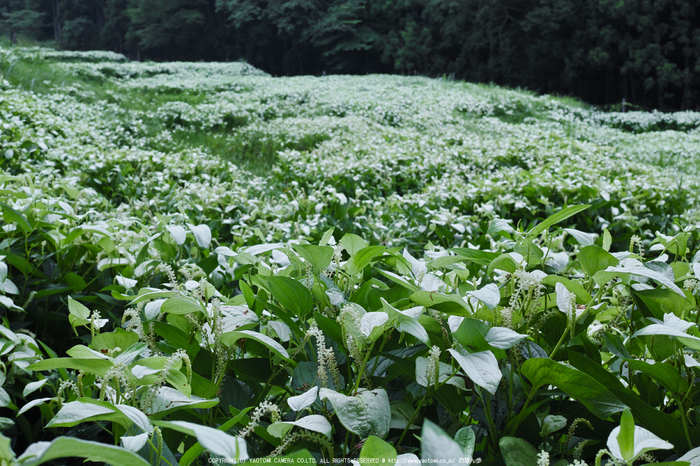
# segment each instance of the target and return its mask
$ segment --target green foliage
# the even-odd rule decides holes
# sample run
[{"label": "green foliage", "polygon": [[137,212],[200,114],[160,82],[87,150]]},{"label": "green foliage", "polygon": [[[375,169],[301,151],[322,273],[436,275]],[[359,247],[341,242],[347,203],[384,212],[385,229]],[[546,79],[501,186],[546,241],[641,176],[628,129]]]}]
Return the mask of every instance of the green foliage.
[{"label": "green foliage", "polygon": [[[634,134],[601,124],[604,114],[556,100],[488,87],[398,77],[274,79],[242,64],[146,64],[65,62],[53,64],[73,79],[45,95],[3,83],[0,191],[0,349],[0,406],[13,416],[0,418],[0,456],[10,464],[57,459],[73,455],[110,463],[193,464],[223,457],[241,460],[275,456],[321,461],[382,458],[390,462],[468,460],[495,464],[594,463],[607,455],[620,461],[696,458],[700,437],[698,377],[698,295],[697,166],[658,166],[655,157],[671,139],[696,155],[695,133]],[[327,135],[312,145],[274,148],[275,160],[262,177],[230,162],[253,152],[216,157],[204,147],[180,145],[172,136],[177,132],[236,138],[242,146],[247,137],[305,144],[308,135]],[[498,108],[537,109],[519,123],[505,121]],[[38,57],[16,57],[29,68]]]}]

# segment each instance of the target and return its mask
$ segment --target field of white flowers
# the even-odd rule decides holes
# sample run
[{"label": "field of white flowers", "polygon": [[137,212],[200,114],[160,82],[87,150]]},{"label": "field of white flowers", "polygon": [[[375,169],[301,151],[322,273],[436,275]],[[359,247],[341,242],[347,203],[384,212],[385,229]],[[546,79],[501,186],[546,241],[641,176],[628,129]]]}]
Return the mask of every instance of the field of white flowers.
[{"label": "field of white flowers", "polygon": [[[538,464],[600,463],[603,453],[629,465],[649,449],[674,450],[656,458],[670,461],[700,445],[700,421],[694,388],[697,323],[698,225],[700,218],[700,113],[606,113],[570,99],[447,80],[398,76],[271,77],[245,63],[131,63],[112,53],[0,49],[0,294],[4,372],[0,403],[8,413],[0,425],[15,450],[0,445],[0,459],[35,465],[86,447],[84,457],[121,464],[190,464],[205,456],[245,458],[289,453],[319,460],[338,458],[471,459],[511,466]],[[218,446],[205,439],[221,434]],[[696,465],[700,453],[684,458]]]}]

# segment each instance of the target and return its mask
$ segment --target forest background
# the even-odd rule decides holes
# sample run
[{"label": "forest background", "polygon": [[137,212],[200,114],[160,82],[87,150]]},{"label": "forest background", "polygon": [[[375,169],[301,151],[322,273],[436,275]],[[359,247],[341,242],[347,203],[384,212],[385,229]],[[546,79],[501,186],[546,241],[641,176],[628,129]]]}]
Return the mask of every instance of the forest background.
[{"label": "forest background", "polygon": [[437,76],[525,88],[543,93],[572,95],[594,104],[618,111],[623,99],[632,108],[664,111],[697,109],[700,105],[700,5],[694,0],[0,0],[0,30],[9,42],[33,41],[69,50],[103,49],[119,52],[134,60],[175,61],[230,61],[243,60],[273,75],[302,75],[387,73]]}]

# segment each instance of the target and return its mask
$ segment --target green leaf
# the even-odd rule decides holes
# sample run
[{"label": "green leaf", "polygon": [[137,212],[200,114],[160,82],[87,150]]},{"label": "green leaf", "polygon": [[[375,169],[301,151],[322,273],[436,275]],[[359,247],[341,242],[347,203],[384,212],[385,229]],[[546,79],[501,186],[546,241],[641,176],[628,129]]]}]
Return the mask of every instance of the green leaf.
[{"label": "green leaf", "polygon": [[592,298],[590,294],[586,290],[581,283],[562,277],[553,275],[549,275],[542,280],[542,284],[555,287],[556,283],[562,283],[566,287],[568,291],[576,295],[577,302],[581,304],[588,304]]},{"label": "green leaf", "polygon": [[325,336],[330,338],[340,344],[344,343],[342,335],[342,330],[340,324],[335,320],[322,315],[318,312],[314,312],[314,319],[319,327],[322,331]]},{"label": "green leaf", "polygon": [[274,276],[267,279],[270,290],[274,298],[281,303],[283,307],[290,310],[293,314],[303,320],[309,311],[310,312],[313,306],[313,299],[308,289],[298,281],[290,277],[278,276]]},{"label": "green leaf", "polygon": [[621,452],[622,458],[628,461],[634,456],[635,442],[634,443],[635,426],[633,417],[629,409],[625,409],[622,414],[619,433],[616,438]]},{"label": "green leaf", "polygon": [[192,299],[186,298],[180,298],[174,297],[166,300],[161,307],[161,313],[180,314],[187,314],[199,312],[203,312],[202,304]]},{"label": "green leaf", "polygon": [[541,430],[541,434],[545,437],[566,427],[567,420],[564,416],[558,415],[547,415],[542,422]]},{"label": "green leaf", "polygon": [[197,243],[200,248],[204,249],[208,249],[212,238],[212,234],[210,228],[205,224],[197,225],[187,224],[188,227],[193,234]]},{"label": "green leaf", "polygon": [[249,458],[246,443],[244,439],[229,435],[217,429],[190,422],[182,421],[154,421],[153,424],[178,431],[190,435],[195,436],[198,442],[207,450],[215,454],[225,458],[230,458],[238,462]]},{"label": "green leaf", "polygon": [[635,370],[643,372],[649,375],[662,385],[675,394],[685,394],[689,388],[689,384],[687,380],[680,375],[678,369],[667,363],[661,362],[657,362],[653,365],[643,361],[635,360],[627,360],[629,367]]},{"label": "green leaf", "polygon": [[319,433],[324,434],[330,441],[332,430],[332,426],[324,416],[313,414],[294,421],[286,421],[276,422],[267,427],[267,431],[273,436],[279,438],[284,438],[293,427],[297,427]]},{"label": "green leaf", "polygon": [[331,263],[334,252],[333,248],[329,246],[303,245],[297,244],[293,244],[292,247],[302,257],[308,261],[312,266],[315,274],[317,274],[326,269]]},{"label": "green leaf", "polygon": [[26,217],[21,213],[4,203],[0,202],[0,208],[2,208],[4,220],[8,223],[17,223],[21,230],[26,234],[30,233],[33,229],[29,223]]},{"label": "green leaf", "polygon": [[355,275],[359,273],[377,257],[383,255],[384,251],[386,251],[386,247],[382,246],[369,246],[355,252],[351,257],[346,264],[346,268],[351,275]]},{"label": "green leaf", "polygon": [[494,327],[489,329],[484,338],[487,343],[494,348],[501,349],[508,349],[514,346],[524,339],[529,337],[526,335],[520,334],[510,329],[502,327]]},{"label": "green leaf", "polygon": [[489,265],[487,271],[487,275],[492,275],[495,269],[503,270],[509,273],[514,273],[517,267],[516,262],[510,254],[502,254],[492,261]]},{"label": "green leaf", "polygon": [[504,219],[495,219],[490,222],[487,232],[487,234],[492,235],[502,232],[510,233],[515,231],[508,221]]},{"label": "green leaf", "polygon": [[468,305],[459,295],[453,294],[446,294],[438,292],[419,291],[410,295],[410,300],[417,304],[425,307],[432,308],[444,313],[452,315],[463,316],[469,315],[471,311]]},{"label": "green leaf", "polygon": [[612,237],[610,233],[607,228],[604,229],[603,238],[603,246],[602,246],[604,250],[609,252],[610,248],[612,244]]},{"label": "green leaf", "polygon": [[619,277],[629,280],[636,276],[640,276],[652,279],[665,286],[682,297],[686,297],[682,290],[670,279],[663,274],[641,266],[634,267],[610,267],[606,270],[598,272],[592,277],[599,286],[602,286],[614,278]]},{"label": "green leaf", "polygon": [[524,362],[522,368],[522,373],[529,379],[533,386],[554,385],[583,404],[590,411],[604,421],[613,414],[622,411],[626,406],[608,391],[602,384],[592,377],[571,367],[546,358],[531,358]]},{"label": "green leaf", "polygon": [[450,250],[454,252],[465,259],[466,261],[473,262],[479,265],[487,266],[495,259],[500,255],[499,253],[479,250],[475,249],[467,248],[451,248]]},{"label": "green leaf", "polygon": [[575,215],[589,208],[591,205],[580,205],[576,206],[570,206],[561,210],[533,228],[528,234],[527,236],[531,238],[538,235],[550,227]]},{"label": "green leaf", "polygon": [[101,359],[87,359],[65,358],[55,358],[51,359],[46,359],[36,362],[26,368],[33,371],[43,371],[63,368],[76,370],[104,377],[107,371],[113,367],[113,362]]},{"label": "green leaf", "polygon": [[537,450],[527,441],[519,438],[509,437],[502,437],[499,441],[499,446],[506,466],[538,466],[537,454]]},{"label": "green leaf", "polygon": [[347,233],[341,238],[340,243],[343,249],[351,256],[355,255],[360,250],[367,247],[368,245],[367,241],[366,241],[357,235],[351,233]]},{"label": "green leaf", "polygon": [[321,400],[329,399],[342,425],[347,429],[363,438],[372,435],[382,438],[386,437],[389,431],[391,416],[390,404],[386,391],[382,389],[369,390],[360,388],[355,396],[347,396],[326,388],[320,388],[319,395]]},{"label": "green leaf", "polygon": [[229,347],[234,345],[239,339],[251,339],[260,343],[266,347],[271,351],[286,361],[295,365],[296,363],[290,359],[289,355],[284,347],[270,337],[257,332],[246,330],[240,331],[226,332],[220,336],[220,341]]},{"label": "green leaf", "polygon": [[137,333],[132,331],[127,331],[118,327],[114,332],[102,333],[93,337],[90,346],[92,349],[98,351],[103,350],[112,350],[118,347],[123,351],[139,341],[139,337]]},{"label": "green leaf", "polygon": [[390,444],[375,436],[371,435],[365,440],[359,456],[360,460],[365,459],[381,460],[382,463],[392,465],[396,464],[397,454],[396,450]]},{"label": "green leaf", "polygon": [[186,396],[179,391],[171,387],[163,386],[158,391],[152,405],[148,408],[146,413],[152,419],[159,419],[172,412],[184,408],[192,409],[197,408],[205,409],[210,408],[218,404],[218,399],[205,399],[195,396]]},{"label": "green leaf", "polygon": [[476,353],[462,354],[453,349],[448,349],[448,351],[453,357],[471,380],[477,385],[486,389],[490,394],[495,394],[502,377],[502,373],[499,367],[498,362],[494,355],[491,351],[485,351]]},{"label": "green leaf", "polygon": [[46,427],[71,427],[88,420],[107,414],[115,414],[115,409],[88,402],[74,401],[73,402],[65,403],[56,415],[46,425]]},{"label": "green leaf", "polygon": [[489,329],[482,321],[475,319],[465,318],[460,324],[457,330],[451,334],[464,347],[469,349],[478,350],[487,347],[485,336]]},{"label": "green leaf", "polygon": [[613,267],[619,265],[619,260],[604,249],[596,245],[590,245],[582,248],[578,256],[579,261],[586,274],[591,277],[600,271],[604,270],[608,267]]},{"label": "green leaf", "polygon": [[434,423],[425,418],[421,433],[421,457],[424,462],[433,463],[458,464],[460,459],[464,459],[464,451],[460,445],[456,442]]},{"label": "green leaf", "polygon": [[460,446],[464,454],[465,459],[472,459],[475,447],[476,437],[473,429],[469,426],[460,429],[455,435],[455,440]]},{"label": "green leaf", "polygon": [[91,312],[88,308],[79,302],[74,300],[70,296],[68,297],[69,317],[69,321],[73,327],[89,324],[90,322],[90,316]]},{"label": "green leaf", "polygon": [[422,313],[422,307],[418,308],[412,308],[407,310],[401,311],[393,307],[382,298],[380,298],[384,310],[389,316],[388,326],[394,324],[399,332],[405,332],[415,337],[423,343],[428,344],[429,340],[429,337],[424,327],[418,322],[418,318]]},{"label": "green leaf", "polygon": [[149,466],[148,462],[136,454],[119,447],[91,441],[83,440],[73,437],[59,437],[50,442],[41,442],[31,446],[31,453],[34,457],[22,461],[22,466],[36,466],[56,459],[77,457],[84,458],[89,461],[105,463],[114,466]]},{"label": "green leaf", "polygon": [[325,231],[319,243],[320,246],[324,246],[328,245],[329,242],[333,235],[335,229],[336,228],[332,227],[331,228]]}]

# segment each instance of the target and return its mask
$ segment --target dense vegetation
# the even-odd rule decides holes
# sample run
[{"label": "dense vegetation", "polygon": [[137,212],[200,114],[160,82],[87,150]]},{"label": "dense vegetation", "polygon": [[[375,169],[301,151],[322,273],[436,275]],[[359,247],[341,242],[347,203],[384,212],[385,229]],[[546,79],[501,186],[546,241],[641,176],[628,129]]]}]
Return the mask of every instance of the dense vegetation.
[{"label": "dense vegetation", "polygon": [[116,53],[0,48],[0,210],[0,361],[0,461],[27,466],[75,455],[113,464],[204,464],[209,459],[291,455],[316,460],[381,458],[389,462],[449,459],[518,466],[678,461],[677,466],[700,465],[699,310],[700,113],[605,113],[571,100],[443,79],[393,76],[273,78],[244,63],[132,63]]},{"label": "dense vegetation", "polygon": [[700,9],[694,0],[418,0],[89,0],[0,0],[0,32],[13,41],[22,36],[41,41],[51,41],[56,47],[72,50],[105,49],[125,54],[132,59],[169,60],[209,60],[226,61],[242,59],[273,75],[394,73],[407,75],[450,76],[471,81],[523,87],[545,93],[573,95],[595,104],[619,105],[624,97],[628,104],[663,110],[698,110],[700,95]]}]

